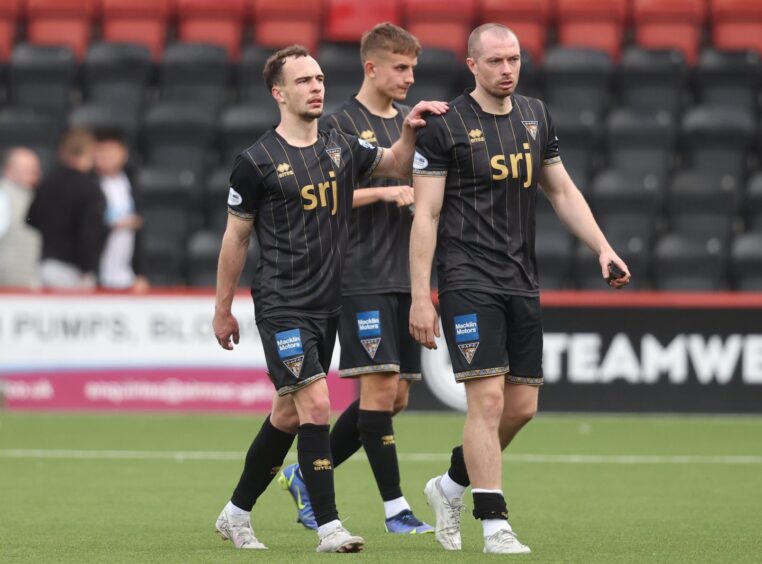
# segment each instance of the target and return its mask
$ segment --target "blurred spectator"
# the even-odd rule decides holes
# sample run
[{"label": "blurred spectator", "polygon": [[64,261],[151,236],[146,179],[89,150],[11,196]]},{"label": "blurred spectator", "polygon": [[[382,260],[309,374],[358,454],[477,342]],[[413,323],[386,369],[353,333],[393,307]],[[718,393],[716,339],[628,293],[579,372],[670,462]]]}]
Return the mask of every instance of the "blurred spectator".
[{"label": "blurred spectator", "polygon": [[43,179],[29,213],[29,222],[41,232],[43,241],[40,274],[43,287],[65,289],[90,289],[95,287],[97,268],[104,239],[108,229],[104,221],[106,204],[105,199],[92,173],[96,142],[91,133],[80,130],[72,130],[65,135],[58,149],[60,167]]},{"label": "blurred spectator", "polygon": [[0,286],[10,287],[33,288],[39,287],[39,266],[41,243],[40,234],[25,222],[37,186],[40,180],[41,172],[39,157],[32,151],[25,148],[17,147],[9,150],[3,162],[0,183]]},{"label": "blurred spectator", "polygon": [[100,258],[99,277],[99,284],[106,288],[143,290],[148,288],[147,278],[141,275],[136,244],[136,236],[143,224],[143,220],[137,213],[135,194],[131,180],[125,169],[129,158],[128,149],[121,134],[113,131],[97,132],[97,142],[95,154],[95,167],[106,202],[105,220],[110,229]]}]

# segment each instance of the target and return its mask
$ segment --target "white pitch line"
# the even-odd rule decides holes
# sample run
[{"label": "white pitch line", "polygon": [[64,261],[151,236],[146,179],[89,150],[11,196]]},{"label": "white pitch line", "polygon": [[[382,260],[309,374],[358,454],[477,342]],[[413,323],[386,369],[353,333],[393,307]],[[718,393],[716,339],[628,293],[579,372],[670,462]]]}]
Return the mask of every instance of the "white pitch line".
[{"label": "white pitch line", "polygon": [[[762,456],[726,455],[605,455],[523,454],[508,454],[503,457],[506,462],[514,463],[566,464],[611,464],[622,465],[645,464],[690,464],[757,465],[762,464]],[[164,460],[187,461],[243,461],[244,452],[208,451],[139,451],[117,450],[73,450],[51,449],[0,449],[0,458],[11,459],[58,459],[81,460]],[[398,457],[401,462],[445,462],[450,460],[450,453],[399,453]],[[368,460],[363,453],[358,453],[348,460],[357,461]],[[286,458],[293,461],[297,458],[293,453]]]}]

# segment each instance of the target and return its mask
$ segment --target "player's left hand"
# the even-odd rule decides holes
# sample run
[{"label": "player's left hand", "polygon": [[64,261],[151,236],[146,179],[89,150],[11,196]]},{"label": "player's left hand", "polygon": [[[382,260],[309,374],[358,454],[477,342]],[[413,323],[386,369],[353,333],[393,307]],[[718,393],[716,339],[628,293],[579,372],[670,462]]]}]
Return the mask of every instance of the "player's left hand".
[{"label": "player's left hand", "polygon": [[[625,262],[611,249],[605,249],[599,256],[599,263],[601,268],[602,276],[613,289],[620,289],[629,284],[631,277],[629,270]],[[615,278],[609,267],[610,262],[615,264],[624,274]]]},{"label": "player's left hand", "polygon": [[413,107],[405,119],[405,123],[414,129],[425,127],[426,123],[424,116],[426,114],[440,115],[446,113],[450,107],[446,102],[438,101],[421,101]]}]

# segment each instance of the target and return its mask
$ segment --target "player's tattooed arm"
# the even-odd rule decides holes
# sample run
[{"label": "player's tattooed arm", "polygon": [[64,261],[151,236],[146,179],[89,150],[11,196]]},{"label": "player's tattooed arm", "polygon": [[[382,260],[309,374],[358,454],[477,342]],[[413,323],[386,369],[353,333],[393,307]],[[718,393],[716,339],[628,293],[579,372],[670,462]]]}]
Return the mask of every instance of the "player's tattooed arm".
[{"label": "player's tattooed arm", "polygon": [[[539,180],[542,189],[548,197],[557,215],[572,233],[583,241],[598,255],[602,276],[614,288],[619,289],[628,284],[631,276],[628,268],[624,261],[614,252],[597,223],[587,203],[561,162],[552,165],[542,167]],[[615,278],[611,276],[610,265],[611,261],[623,274]]]},{"label": "player's tattooed arm", "polygon": [[253,228],[253,221],[241,218],[232,214],[228,214],[228,220],[223,238],[218,262],[215,309],[213,324],[214,333],[218,342],[224,349],[233,350],[233,344],[239,344],[239,325],[231,310],[233,299],[246,259],[249,243]]},{"label": "player's tattooed arm", "polygon": [[415,176],[414,183],[416,212],[414,218],[411,234],[410,249],[411,285],[412,302],[409,320],[409,331],[416,341],[430,349],[436,349],[435,337],[440,336],[438,317],[431,298],[430,276],[437,236],[437,229],[444,197],[446,177],[442,176]]},{"label": "player's tattooed arm", "polygon": [[440,115],[446,112],[449,106],[446,102],[432,101],[421,101],[413,107],[404,120],[400,138],[389,149],[384,151],[380,161],[372,175],[378,177],[399,178],[403,179],[411,176],[416,139],[415,130],[426,126],[425,116],[429,114]]}]

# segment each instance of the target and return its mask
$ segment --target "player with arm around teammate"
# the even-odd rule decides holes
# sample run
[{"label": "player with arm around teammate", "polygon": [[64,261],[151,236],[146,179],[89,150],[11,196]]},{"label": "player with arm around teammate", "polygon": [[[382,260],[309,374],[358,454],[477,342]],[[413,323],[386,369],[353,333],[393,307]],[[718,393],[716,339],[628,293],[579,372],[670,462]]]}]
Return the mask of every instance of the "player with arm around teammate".
[{"label": "player with arm around teammate", "polygon": [[280,123],[238,156],[233,168],[228,203],[229,217],[219,257],[214,325],[215,336],[222,347],[230,350],[239,341],[239,327],[230,310],[253,231],[262,251],[253,288],[256,320],[265,353],[269,376],[277,391],[273,407],[246,454],[243,472],[228,504],[223,509],[215,525],[219,533],[238,548],[263,549],[264,545],[256,538],[249,518],[254,503],[277,473],[294,439],[298,436],[297,453],[318,525],[318,552],[356,552],[363,549],[363,539],[348,532],[340,522],[336,508],[328,426],[330,407],[326,377],[334,345],[340,302],[340,277],[347,236],[347,217],[352,204],[352,191],[362,177],[373,174],[404,175],[411,167],[416,128],[425,126],[424,113],[446,111],[443,103],[421,103],[408,115],[400,140],[387,151],[337,131],[318,132],[317,121],[323,109],[324,77],[319,65],[303,46],[291,46],[273,54],[265,64],[264,79],[280,109]]},{"label": "player with arm around teammate", "polygon": [[536,412],[539,387],[542,383],[542,329],[537,268],[534,252],[536,190],[541,187],[566,226],[598,254],[603,278],[609,278],[610,262],[624,273],[608,283],[618,289],[631,279],[626,265],[609,246],[584,199],[563,166],[552,119],[543,101],[514,94],[520,71],[520,45],[513,31],[499,24],[485,24],[475,29],[469,38],[467,63],[475,78],[475,88],[452,101],[447,114],[433,118],[419,137],[414,168],[416,211],[411,240],[412,303],[409,329],[419,343],[433,349],[439,332],[438,317],[430,296],[430,265],[436,249],[442,323],[456,380],[465,384],[468,407],[462,445],[453,449],[450,470],[426,483],[425,493],[436,517],[435,537],[446,550],[461,549],[460,518],[466,486],[472,485],[474,516],[482,521],[485,553],[528,553],[531,549],[518,541],[507,520],[508,512],[502,489],[501,452]]},{"label": "player with arm around teammate", "polygon": [[[417,534],[433,532],[433,528],[416,518],[402,492],[392,417],[407,405],[410,384],[421,379],[421,348],[408,331],[410,304],[409,241],[412,216],[413,190],[409,176],[403,178],[372,178],[362,183],[354,193],[346,261],[342,283],[342,309],[338,329],[341,346],[339,373],[342,378],[359,378],[361,397],[345,409],[331,429],[331,449],[335,468],[364,446],[383,502],[386,531],[399,534]],[[333,114],[321,118],[320,126],[347,132],[375,145],[387,146],[399,139],[409,107],[402,105],[414,80],[413,73],[421,47],[416,38],[403,29],[390,23],[382,23],[365,33],[361,42],[360,52],[364,70],[364,79],[358,93],[352,96]],[[316,526],[310,501],[297,463],[282,469],[278,480],[291,494],[297,506],[298,520],[308,529]]]}]

